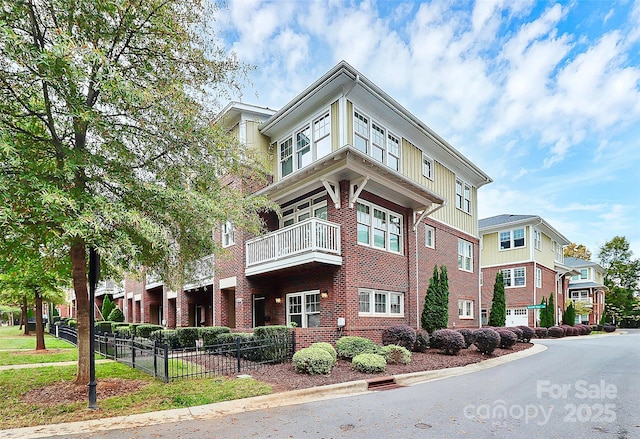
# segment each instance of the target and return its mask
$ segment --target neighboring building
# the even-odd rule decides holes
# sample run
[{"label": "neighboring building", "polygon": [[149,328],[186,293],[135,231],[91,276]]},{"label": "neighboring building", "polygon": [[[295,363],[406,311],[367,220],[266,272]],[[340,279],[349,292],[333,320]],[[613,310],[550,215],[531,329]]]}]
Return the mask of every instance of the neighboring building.
[{"label": "neighboring building", "polygon": [[450,327],[478,327],[480,323],[479,304],[479,255],[477,189],[492,181],[486,174],[383,91],[345,62],[341,62],[278,111],[232,101],[223,111],[219,118],[242,143],[266,156],[271,164],[270,183],[254,191],[280,205],[281,216],[274,212],[262,214],[266,230],[263,236],[250,236],[227,222],[213,234],[228,253],[216,259],[214,270],[212,256],[201,261],[203,268],[197,280],[175,292],[150,272],[139,281],[127,278],[124,287],[126,321],[158,323],[170,326],[224,325],[239,330],[264,325],[295,324],[299,347],[318,340],[333,341],[341,335],[364,335],[379,340],[382,327],[401,324],[419,328],[424,298],[435,265],[448,268],[450,296]]},{"label": "neighboring building", "polygon": [[572,257],[565,257],[565,264],[580,273],[572,276],[567,287],[564,291],[564,304],[569,300],[573,301],[579,309],[582,308],[587,312],[580,314],[576,311],[576,319],[575,323],[581,323],[594,325],[599,323],[604,310],[605,300],[605,293],[609,290],[604,284],[605,270],[598,264],[594,262]]},{"label": "neighboring building", "polygon": [[495,280],[498,271],[502,271],[504,277],[507,312],[506,326],[526,325],[537,326],[540,312],[527,306],[540,304],[543,297],[549,298],[550,293],[554,295],[556,322],[560,322],[563,305],[564,277],[574,273],[573,269],[564,263],[563,248],[571,242],[540,216],[532,215],[511,215],[505,214],[479,220],[479,230],[481,242],[482,296],[482,323],[486,324],[491,305]]}]

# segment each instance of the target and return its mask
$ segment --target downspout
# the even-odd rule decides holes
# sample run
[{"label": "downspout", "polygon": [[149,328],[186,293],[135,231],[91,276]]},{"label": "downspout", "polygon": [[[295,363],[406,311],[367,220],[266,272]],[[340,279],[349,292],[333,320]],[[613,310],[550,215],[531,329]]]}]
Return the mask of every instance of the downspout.
[{"label": "downspout", "polygon": [[[534,270],[533,274],[534,279],[533,286],[533,305],[537,305],[537,287],[536,283],[537,263],[535,257],[535,227],[539,226],[544,222],[541,218],[539,222],[536,226],[532,226],[531,231],[530,241],[531,245],[530,255],[533,262],[533,266]],[[533,325],[535,329],[537,326],[537,318],[538,310],[534,308],[534,320]],[[542,283],[542,272],[541,274],[541,285]],[[556,286],[557,289],[557,283]]]},{"label": "downspout", "polygon": [[[416,327],[420,328],[421,319],[420,318],[420,309],[419,305],[420,301],[419,278],[418,251],[418,234],[417,230],[419,222],[415,222],[413,227],[415,239],[415,254],[414,256],[415,260],[416,292]],[[422,214],[421,219],[434,213],[439,210],[443,208],[448,204],[446,198],[443,203],[437,207],[432,210]]]}]

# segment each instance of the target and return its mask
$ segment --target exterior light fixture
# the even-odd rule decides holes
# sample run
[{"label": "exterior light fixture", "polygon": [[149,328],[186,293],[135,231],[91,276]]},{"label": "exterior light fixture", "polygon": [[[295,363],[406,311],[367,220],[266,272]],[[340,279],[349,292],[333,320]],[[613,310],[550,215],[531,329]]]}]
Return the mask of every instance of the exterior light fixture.
[{"label": "exterior light fixture", "polygon": [[275,303],[278,304],[280,304],[282,302],[282,298],[280,297],[276,297],[275,299]]},{"label": "exterior light fixture", "polygon": [[328,290],[325,290],[321,292],[321,298],[326,299],[328,296]]}]

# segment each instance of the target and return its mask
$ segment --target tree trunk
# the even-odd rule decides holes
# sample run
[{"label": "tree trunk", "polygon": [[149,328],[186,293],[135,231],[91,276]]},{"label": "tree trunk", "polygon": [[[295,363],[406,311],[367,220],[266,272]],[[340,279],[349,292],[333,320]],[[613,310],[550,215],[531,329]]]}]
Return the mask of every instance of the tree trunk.
[{"label": "tree trunk", "polygon": [[87,264],[85,244],[82,240],[77,240],[71,247],[70,253],[72,265],[73,285],[76,299],[77,317],[78,347],[78,364],[77,375],[75,380],[76,384],[88,384],[90,379],[90,363],[89,306],[90,306],[88,298]]},{"label": "tree trunk", "polygon": [[43,302],[42,297],[39,292],[37,287],[34,292],[35,296],[35,307],[36,329],[36,351],[41,350],[45,350],[44,330],[42,312],[43,306],[42,308]]},{"label": "tree trunk", "polygon": [[28,312],[27,299],[26,294],[24,297],[23,295],[22,312],[22,325],[24,325],[24,335],[30,335],[28,324]]}]

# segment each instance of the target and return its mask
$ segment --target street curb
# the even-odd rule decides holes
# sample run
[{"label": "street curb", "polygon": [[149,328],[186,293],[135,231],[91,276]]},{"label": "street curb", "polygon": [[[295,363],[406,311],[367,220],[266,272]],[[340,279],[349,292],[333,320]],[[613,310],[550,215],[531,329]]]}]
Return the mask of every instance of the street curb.
[{"label": "street curb", "polygon": [[[211,404],[207,405],[178,409],[67,423],[45,425],[4,430],[0,430],[0,439],[34,439],[118,429],[141,427],[160,424],[186,421],[210,419],[250,411],[301,404],[309,402],[350,396],[368,393],[368,384],[366,380],[359,380],[350,382],[315,387]],[[487,369],[536,354],[547,349],[544,345],[534,344],[534,346],[525,350],[460,367],[404,374],[394,376],[397,385],[408,386],[475,372]]]}]

